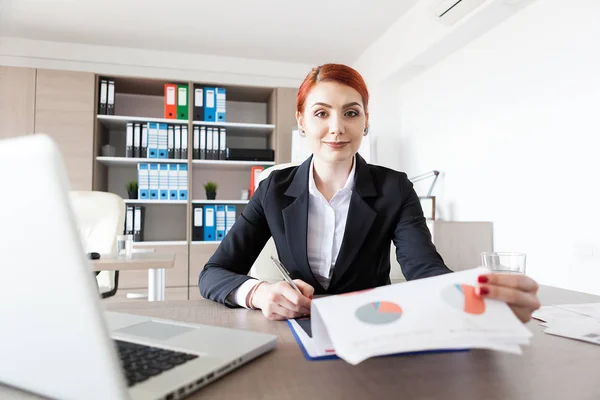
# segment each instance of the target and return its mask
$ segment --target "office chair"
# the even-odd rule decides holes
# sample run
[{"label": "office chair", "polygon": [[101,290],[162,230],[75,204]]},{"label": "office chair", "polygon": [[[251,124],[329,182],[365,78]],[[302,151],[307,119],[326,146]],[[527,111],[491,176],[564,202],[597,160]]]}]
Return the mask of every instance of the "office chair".
[{"label": "office chair", "polygon": [[[248,274],[254,278],[271,283],[275,282],[282,281],[283,277],[272,263],[270,259],[271,254],[274,258],[278,259],[277,251],[272,236],[268,241],[255,261]],[[277,170],[299,165],[298,163],[283,163],[272,166],[262,171],[255,183],[255,192],[257,189],[260,182],[268,177],[271,172]]]},{"label": "office chair", "polygon": [[[274,258],[278,258],[277,251],[273,240],[271,237],[266,244],[251,268],[248,275],[270,283],[284,280],[281,275],[272,263],[270,259],[271,254]],[[402,273],[401,268],[396,258],[395,246],[390,241],[390,262],[391,266],[390,277],[391,283],[395,283],[402,282],[406,280]],[[260,182],[268,177],[272,171],[299,165],[299,163],[286,163],[275,165],[264,170],[255,183],[255,190],[257,189]]]},{"label": "office chair", "polygon": [[[75,215],[84,251],[88,254],[95,252],[103,256],[116,254],[116,236],[122,234],[124,225],[125,213],[125,201],[117,195],[112,193],[95,191],[70,191],[69,196],[71,205]],[[118,288],[118,271],[101,271],[96,277],[100,294],[102,298],[114,296]]]}]

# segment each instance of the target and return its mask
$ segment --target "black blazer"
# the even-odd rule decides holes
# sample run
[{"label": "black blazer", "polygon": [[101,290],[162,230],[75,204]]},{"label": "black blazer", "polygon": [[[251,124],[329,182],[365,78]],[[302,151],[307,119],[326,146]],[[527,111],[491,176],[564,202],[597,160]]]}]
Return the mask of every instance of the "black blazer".
[{"label": "black blazer", "polygon": [[343,240],[329,287],[326,291],[317,281],[310,268],[307,256],[308,184],[311,157],[299,166],[274,171],[262,182],[244,210],[202,271],[199,278],[199,288],[203,297],[223,303],[228,295],[249,278],[247,274],[268,240],[272,236],[280,259],[294,279],[301,279],[315,288],[315,294],[337,294],[390,284],[390,242],[395,241],[397,259],[407,280],[433,276],[451,272],[446,266],[434,247],[419,200],[406,174],[383,167],[367,164],[363,158],[356,154],[355,185],[351,198]]}]

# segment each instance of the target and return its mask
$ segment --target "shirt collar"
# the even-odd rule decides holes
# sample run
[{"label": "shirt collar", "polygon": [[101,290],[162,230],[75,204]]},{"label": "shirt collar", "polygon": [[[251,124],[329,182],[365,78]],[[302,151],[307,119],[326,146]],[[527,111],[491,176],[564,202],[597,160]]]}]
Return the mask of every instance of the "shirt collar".
[{"label": "shirt collar", "polygon": [[[310,195],[317,195],[317,193],[321,194],[320,193],[317,188],[314,179],[314,155],[310,164],[309,170],[309,174],[308,187]],[[351,170],[344,186],[340,191],[345,190],[352,190],[354,187],[354,181],[356,166],[356,156],[354,156],[353,159],[352,169]]]}]

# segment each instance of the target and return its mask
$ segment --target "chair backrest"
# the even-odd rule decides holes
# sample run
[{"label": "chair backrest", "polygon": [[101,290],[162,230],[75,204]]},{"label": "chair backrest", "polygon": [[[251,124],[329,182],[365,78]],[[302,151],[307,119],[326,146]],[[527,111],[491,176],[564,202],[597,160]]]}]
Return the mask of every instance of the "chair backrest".
[{"label": "chair backrest", "polygon": [[84,250],[86,253],[93,252],[97,252],[101,254],[114,254],[116,247],[116,236],[122,233],[124,224],[125,214],[125,204],[123,199],[116,194],[96,191],[70,191],[69,195],[73,211],[76,217],[78,229],[82,240]]},{"label": "chair backrest", "polygon": [[[273,239],[270,238],[255,261],[248,274],[249,275],[257,279],[269,282],[275,282],[283,280],[281,275],[272,263],[270,259],[271,254],[274,258],[278,258],[276,248]],[[293,166],[300,165],[297,163],[283,163],[268,168],[261,172],[255,183],[255,191],[258,187],[259,183],[268,177],[271,172]]]},{"label": "chair backrest", "polygon": [[[116,194],[96,191],[70,191],[69,195],[71,206],[75,216],[84,251],[88,253],[95,252],[105,255],[116,253],[116,237],[123,232],[125,216],[125,201]],[[103,271],[96,276],[100,293],[109,293],[115,291],[115,271]]]}]

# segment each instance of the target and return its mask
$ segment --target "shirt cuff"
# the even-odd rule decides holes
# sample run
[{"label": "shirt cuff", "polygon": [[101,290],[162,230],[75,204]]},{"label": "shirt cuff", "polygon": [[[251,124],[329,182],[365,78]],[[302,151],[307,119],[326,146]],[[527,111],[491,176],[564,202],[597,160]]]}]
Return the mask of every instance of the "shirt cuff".
[{"label": "shirt cuff", "polygon": [[237,288],[232,291],[227,297],[227,300],[241,307],[248,308],[246,304],[246,299],[252,288],[260,281],[255,279],[249,279]]}]

